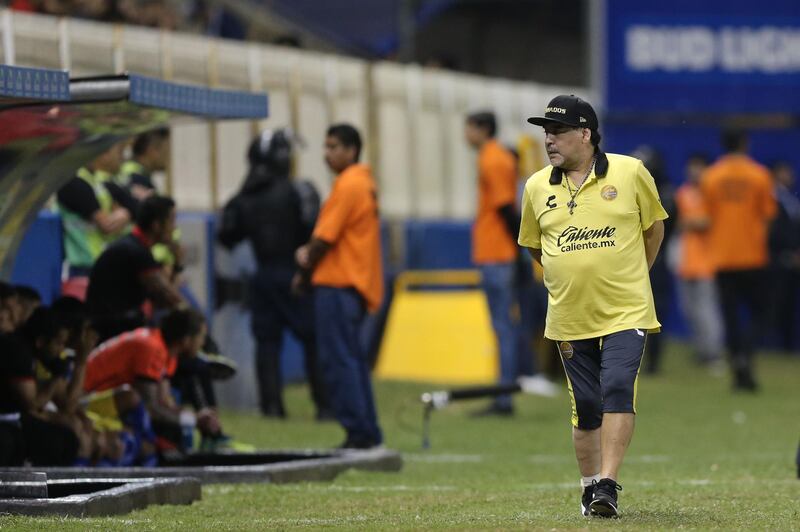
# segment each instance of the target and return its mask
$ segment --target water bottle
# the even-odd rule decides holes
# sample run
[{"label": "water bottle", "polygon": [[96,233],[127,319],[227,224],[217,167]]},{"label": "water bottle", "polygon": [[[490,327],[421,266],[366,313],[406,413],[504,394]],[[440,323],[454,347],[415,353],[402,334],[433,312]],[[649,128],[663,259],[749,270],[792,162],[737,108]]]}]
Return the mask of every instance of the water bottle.
[{"label": "water bottle", "polygon": [[190,410],[182,410],[180,414],[181,438],[181,445],[184,452],[188,452],[192,450],[194,446],[194,431],[196,424],[196,418],[194,413]]}]

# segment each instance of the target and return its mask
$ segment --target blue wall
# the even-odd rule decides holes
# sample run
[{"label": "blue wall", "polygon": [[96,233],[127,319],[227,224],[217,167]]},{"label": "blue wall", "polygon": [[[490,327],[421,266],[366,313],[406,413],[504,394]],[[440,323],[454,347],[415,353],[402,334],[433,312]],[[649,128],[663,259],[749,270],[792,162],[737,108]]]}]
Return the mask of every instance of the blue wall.
[{"label": "blue wall", "polygon": [[11,282],[15,284],[26,285],[36,289],[42,297],[47,305],[60,295],[61,266],[63,261],[63,254],[60,217],[50,212],[42,212],[28,230],[18,252],[12,275]]}]

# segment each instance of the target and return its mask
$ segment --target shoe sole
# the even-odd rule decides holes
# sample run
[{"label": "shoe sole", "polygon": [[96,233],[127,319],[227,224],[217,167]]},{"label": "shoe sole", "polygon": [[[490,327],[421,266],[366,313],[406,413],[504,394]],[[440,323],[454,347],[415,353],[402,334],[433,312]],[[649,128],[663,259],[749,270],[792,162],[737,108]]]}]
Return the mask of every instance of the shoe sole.
[{"label": "shoe sole", "polygon": [[618,513],[617,509],[611,502],[607,501],[593,501],[590,505],[590,509],[591,515],[597,516],[605,518],[614,518],[618,517]]}]

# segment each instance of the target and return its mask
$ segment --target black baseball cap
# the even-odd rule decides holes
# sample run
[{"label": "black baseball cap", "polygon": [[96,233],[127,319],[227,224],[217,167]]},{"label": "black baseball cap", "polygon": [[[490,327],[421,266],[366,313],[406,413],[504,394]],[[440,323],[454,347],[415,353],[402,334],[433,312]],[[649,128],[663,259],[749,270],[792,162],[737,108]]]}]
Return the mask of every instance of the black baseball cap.
[{"label": "black baseball cap", "polygon": [[540,126],[544,126],[550,123],[558,123],[573,127],[583,127],[595,130],[599,129],[599,125],[596,113],[590,104],[582,99],[574,95],[559,95],[552,99],[545,110],[544,117],[530,117],[527,121],[532,124]]}]

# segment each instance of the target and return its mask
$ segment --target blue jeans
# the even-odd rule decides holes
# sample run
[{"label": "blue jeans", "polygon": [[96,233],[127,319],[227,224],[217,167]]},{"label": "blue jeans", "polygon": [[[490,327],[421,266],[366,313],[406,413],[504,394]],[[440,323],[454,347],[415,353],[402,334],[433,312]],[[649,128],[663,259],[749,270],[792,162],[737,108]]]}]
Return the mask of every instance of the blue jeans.
[{"label": "blue jeans", "polygon": [[318,353],[320,363],[332,406],[337,419],[346,431],[350,441],[378,444],[382,442],[382,434],[378,423],[370,377],[370,370],[366,353],[360,342],[360,332],[366,313],[364,300],[354,289],[317,286],[315,290],[315,310],[317,329]]},{"label": "blue jeans", "polygon": [[[514,272],[514,263],[504,263],[484,264],[480,265],[483,287],[487,299],[493,327],[497,338],[500,360],[500,384],[512,384],[516,381],[518,364],[517,357],[517,334],[510,313],[513,302]],[[497,396],[495,403],[499,408],[508,408],[512,404],[510,395]]]}]

